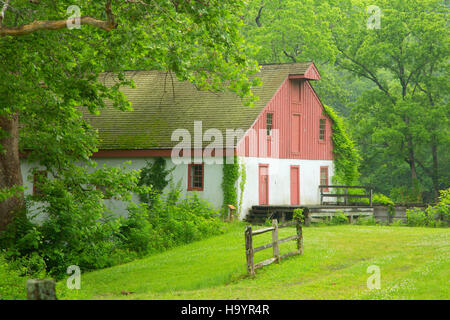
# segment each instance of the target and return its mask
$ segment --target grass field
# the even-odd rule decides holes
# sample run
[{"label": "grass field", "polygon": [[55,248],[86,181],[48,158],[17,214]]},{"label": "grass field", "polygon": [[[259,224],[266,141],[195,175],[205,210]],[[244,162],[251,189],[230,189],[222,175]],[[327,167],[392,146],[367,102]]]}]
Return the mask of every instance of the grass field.
[{"label": "grass field", "polygon": [[[123,265],[81,275],[81,290],[67,290],[65,280],[57,283],[57,294],[60,299],[450,299],[450,229],[370,226],[328,226],[304,228],[304,255],[287,258],[280,263],[258,269],[254,278],[247,278],[244,245],[244,223],[235,223],[226,234],[184,246]],[[369,275],[366,268],[375,264],[381,269],[381,289],[369,290],[366,283]],[[254,247],[270,242],[271,233],[266,233],[255,237]],[[255,254],[255,263],[271,256],[271,248]],[[295,241],[280,245],[281,254],[295,249]],[[295,228],[280,229],[280,238],[294,234]]]}]

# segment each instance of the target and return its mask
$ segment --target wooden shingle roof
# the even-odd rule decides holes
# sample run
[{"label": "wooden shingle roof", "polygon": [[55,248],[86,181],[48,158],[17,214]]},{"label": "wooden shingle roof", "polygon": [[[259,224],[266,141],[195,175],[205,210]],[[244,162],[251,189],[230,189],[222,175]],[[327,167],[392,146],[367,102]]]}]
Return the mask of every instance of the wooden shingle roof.
[{"label": "wooden shingle roof", "polygon": [[85,117],[94,128],[98,129],[100,142],[99,149],[168,149],[176,145],[179,141],[171,141],[172,132],[177,129],[187,129],[193,134],[194,121],[202,121],[203,132],[211,128],[219,129],[225,135],[225,129],[241,129],[247,131],[287,77],[291,75],[304,75],[313,66],[312,62],[299,63],[263,65],[260,72],[256,75],[262,80],[262,85],[252,91],[260,98],[253,107],[243,106],[240,99],[236,94],[229,92],[221,92],[217,93],[197,90],[190,82],[177,81],[175,75],[172,79],[166,72],[154,71],[132,71],[126,72],[126,77],[132,78],[137,88],[122,88],[123,92],[132,104],[133,111],[120,111],[109,105],[98,115],[85,113]]}]

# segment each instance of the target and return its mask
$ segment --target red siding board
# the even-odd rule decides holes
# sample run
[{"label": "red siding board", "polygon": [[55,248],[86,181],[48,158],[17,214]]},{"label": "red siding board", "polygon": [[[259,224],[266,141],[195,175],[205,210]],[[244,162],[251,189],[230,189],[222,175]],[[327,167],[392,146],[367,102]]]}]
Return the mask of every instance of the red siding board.
[{"label": "red siding board", "polygon": [[[325,141],[319,141],[319,120],[324,118],[324,110],[319,98],[310,84],[308,80],[300,79],[291,79],[287,78],[258,117],[251,129],[247,132],[245,137],[238,146],[238,154],[242,156],[246,156],[246,151],[245,140],[249,141],[248,154],[251,157],[266,157],[269,155],[273,158],[320,160],[333,160],[331,134],[331,120],[325,116],[326,120],[326,130]],[[278,130],[279,136],[277,140],[274,135],[271,139],[271,144],[267,143],[266,129],[266,115],[268,112],[273,113],[273,130]],[[271,151],[267,150],[267,145],[271,146]],[[299,123],[294,123],[294,121],[299,121]]]}]

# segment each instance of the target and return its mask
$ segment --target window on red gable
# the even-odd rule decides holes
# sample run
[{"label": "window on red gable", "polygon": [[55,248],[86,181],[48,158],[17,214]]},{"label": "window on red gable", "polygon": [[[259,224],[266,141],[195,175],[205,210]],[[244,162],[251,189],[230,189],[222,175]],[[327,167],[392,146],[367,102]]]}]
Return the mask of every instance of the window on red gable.
[{"label": "window on red gable", "polygon": [[273,118],[273,113],[267,113],[266,116],[266,122],[267,136],[271,136],[272,134]]},{"label": "window on red gable", "polygon": [[38,170],[40,171],[36,171],[33,175],[33,195],[36,196],[42,196],[43,194],[42,190],[41,190],[40,186],[47,177],[47,171],[43,170]]},{"label": "window on red gable", "polygon": [[325,140],[326,124],[326,119],[320,119],[319,122],[319,139],[320,141],[324,141]]},{"label": "window on red gable", "polygon": [[[328,167],[321,167],[320,170],[320,185],[328,185]],[[324,188],[323,191],[328,192],[329,190],[328,188]]]},{"label": "window on red gable", "polygon": [[204,185],[204,165],[203,163],[201,164],[189,164],[188,167],[188,191],[203,191]]}]

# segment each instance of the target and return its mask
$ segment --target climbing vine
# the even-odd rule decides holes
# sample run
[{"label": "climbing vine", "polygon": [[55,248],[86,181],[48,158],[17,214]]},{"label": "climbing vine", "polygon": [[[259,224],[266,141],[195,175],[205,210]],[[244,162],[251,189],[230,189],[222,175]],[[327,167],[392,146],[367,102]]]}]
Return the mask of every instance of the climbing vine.
[{"label": "climbing vine", "polygon": [[238,198],[236,187],[236,183],[239,177],[239,164],[235,155],[234,159],[233,164],[226,164],[224,157],[223,174],[223,179],[221,184],[223,192],[223,204],[222,213],[225,215],[227,211],[227,205],[231,204],[236,207],[237,206]]},{"label": "climbing vine", "polygon": [[324,105],[325,112],[332,120],[332,129],[333,133],[332,137],[333,145],[333,151],[335,158],[334,164],[335,166],[335,173],[334,177],[337,183],[340,183],[350,185],[356,182],[359,176],[359,172],[358,172],[360,156],[351,139],[345,129],[345,124],[341,117],[336,114],[329,106]]},{"label": "climbing vine", "polygon": [[170,169],[166,169],[166,160],[161,157],[157,157],[154,162],[146,161],[146,166],[142,168],[140,172],[140,176],[138,186],[152,186],[152,193],[139,194],[140,201],[150,204],[153,196],[160,194],[169,183],[171,179],[169,175],[174,171],[174,167]]},{"label": "climbing vine", "polygon": [[241,212],[242,208],[243,197],[246,181],[247,176],[246,173],[246,167],[244,162],[243,161],[240,165],[240,179],[241,177],[240,184],[240,191],[239,208],[239,212]]}]

